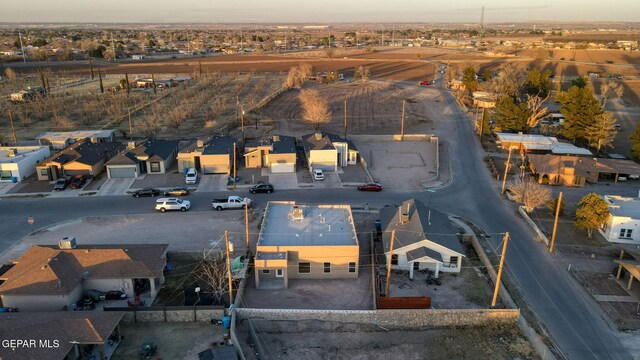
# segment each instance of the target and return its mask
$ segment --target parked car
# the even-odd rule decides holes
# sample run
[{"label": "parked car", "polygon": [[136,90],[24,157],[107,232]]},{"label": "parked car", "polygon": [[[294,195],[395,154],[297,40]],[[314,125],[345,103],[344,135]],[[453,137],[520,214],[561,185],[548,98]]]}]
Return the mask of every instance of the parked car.
[{"label": "parked car", "polygon": [[622,126],[619,124],[615,124],[614,126],[616,130],[620,131],[622,130]]},{"label": "parked car", "polygon": [[382,190],[383,188],[381,184],[373,182],[371,182],[359,186],[356,188],[360,191],[374,191],[378,192]]},{"label": "parked car", "polygon": [[58,191],[66,190],[64,189],[69,185],[70,179],[65,177],[66,178],[61,178],[57,180],[53,188],[53,190]]},{"label": "parked car", "polygon": [[108,291],[105,295],[105,299],[108,300],[121,300],[126,299],[126,296],[124,292],[123,291],[115,290],[111,290],[113,291]]},{"label": "parked car", "polygon": [[190,194],[190,190],[188,188],[182,187],[174,187],[164,192],[165,197],[166,196],[185,196]]},{"label": "parked car", "polygon": [[183,212],[187,211],[190,207],[190,201],[177,198],[160,198],[156,200],[156,204],[155,209],[159,211],[164,212],[168,210],[179,210]]},{"label": "parked car", "polygon": [[133,191],[132,191],[127,192],[135,197],[154,197],[159,195],[160,191],[156,189],[152,188],[144,188]]},{"label": "parked car", "polygon": [[431,85],[431,82],[429,81],[422,81],[418,84],[421,85],[426,86]]},{"label": "parked car", "polygon": [[315,169],[314,171],[313,169],[313,176],[314,180],[315,180],[319,181],[324,180],[324,175],[323,170],[319,169]]},{"label": "parked car", "polygon": [[238,196],[230,196],[225,199],[212,199],[212,208],[220,211],[224,209],[244,209],[245,205],[245,201],[248,206],[251,207],[251,199]]},{"label": "parked car", "polygon": [[185,177],[185,180],[186,184],[191,185],[196,184],[197,180],[197,170],[194,168],[190,168],[187,173]]},{"label": "parked car", "polygon": [[272,184],[257,184],[250,188],[249,192],[253,194],[260,193],[266,193],[268,194],[274,191],[274,188]]},{"label": "parked car", "polygon": [[106,293],[95,289],[91,289],[86,292],[85,296],[90,298],[95,302],[104,301],[106,298]]},{"label": "parked car", "polygon": [[82,187],[85,182],[86,178],[85,175],[75,175],[71,180],[69,186],[72,189],[78,189]]}]

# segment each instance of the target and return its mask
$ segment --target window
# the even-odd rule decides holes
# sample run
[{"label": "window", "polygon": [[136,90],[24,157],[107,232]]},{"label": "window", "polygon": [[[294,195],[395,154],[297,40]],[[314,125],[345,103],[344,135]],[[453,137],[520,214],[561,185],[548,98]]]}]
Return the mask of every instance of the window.
[{"label": "window", "polygon": [[632,229],[620,229],[619,239],[620,238],[631,238],[632,233]]},{"label": "window", "polygon": [[263,269],[262,272],[262,274],[269,274],[270,272],[270,270],[268,269]]},{"label": "window", "polygon": [[159,172],[161,171],[160,166],[160,162],[151,162],[150,165],[150,171],[153,172]]},{"label": "window", "polygon": [[46,168],[41,168],[40,171],[40,175],[44,177],[48,177],[48,169]]},{"label": "window", "polygon": [[326,273],[331,273],[331,263],[329,262],[324,262],[323,271],[326,275]]},{"label": "window", "polygon": [[351,273],[355,273],[356,271],[356,262],[349,262],[348,267],[348,272]]},{"label": "window", "polygon": [[457,267],[458,259],[458,257],[456,256],[450,256],[450,262],[449,267],[451,268],[453,268]]},{"label": "window", "polygon": [[308,262],[303,262],[298,264],[298,270],[299,274],[308,274],[311,272],[310,269],[310,263]]},{"label": "window", "polygon": [[398,265],[398,255],[392,255],[391,262],[392,265]]},{"label": "window", "polygon": [[12,176],[12,172],[10,171],[0,171],[0,180],[11,180]]}]

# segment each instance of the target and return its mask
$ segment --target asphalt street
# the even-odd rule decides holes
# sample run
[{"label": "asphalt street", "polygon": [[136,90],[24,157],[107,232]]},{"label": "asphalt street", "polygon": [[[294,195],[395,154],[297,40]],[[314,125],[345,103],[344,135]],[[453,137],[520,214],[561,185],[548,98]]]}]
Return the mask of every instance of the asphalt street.
[{"label": "asphalt street", "polygon": [[[426,192],[399,192],[361,193],[352,188],[315,190],[309,189],[278,191],[269,195],[252,195],[256,206],[264,206],[268,200],[295,200],[302,203],[346,203],[359,207],[365,206],[380,207],[414,197],[430,203],[434,208],[463,217],[473,222],[491,236],[490,240],[495,250],[500,250],[503,234],[508,231],[511,238],[506,257],[506,272],[520,288],[523,296],[563,353],[570,359],[631,359],[630,355],[621,346],[614,333],[602,318],[592,299],[559,264],[516,213],[514,205],[500,197],[497,189],[499,185],[490,175],[482,160],[483,151],[473,131],[469,117],[458,106],[451,95],[442,90],[443,101],[424,103],[432,112],[441,114],[441,118],[432,125],[444,146],[448,146],[450,151],[452,178],[451,184],[432,193]],[[3,230],[0,240],[1,252],[33,231],[60,222],[86,216],[154,213],[154,200],[149,198],[136,199],[129,196],[97,197],[88,196],[73,198],[29,198],[25,199],[3,198],[0,202],[0,226]],[[193,205],[192,211],[211,211],[214,217],[217,213],[210,209],[210,200],[215,197],[228,196],[230,192],[214,193],[196,193],[188,196]],[[430,92],[439,97],[442,88],[431,87],[420,91]],[[33,216],[35,223],[31,226],[27,222],[28,216]],[[437,81],[438,87],[442,87],[442,78]],[[240,191],[232,194],[244,194]]]}]

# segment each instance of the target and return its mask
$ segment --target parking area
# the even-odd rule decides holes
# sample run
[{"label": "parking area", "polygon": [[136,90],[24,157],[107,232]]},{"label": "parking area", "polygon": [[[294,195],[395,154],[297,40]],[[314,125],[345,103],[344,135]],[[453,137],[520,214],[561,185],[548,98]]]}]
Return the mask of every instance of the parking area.
[{"label": "parking area", "polygon": [[394,141],[381,136],[379,140],[368,137],[360,137],[354,136],[354,142],[360,151],[360,155],[365,159],[369,171],[374,181],[379,182],[388,189],[399,190],[419,190],[424,188],[423,182],[437,176],[437,142],[431,142],[427,140],[416,140]]}]

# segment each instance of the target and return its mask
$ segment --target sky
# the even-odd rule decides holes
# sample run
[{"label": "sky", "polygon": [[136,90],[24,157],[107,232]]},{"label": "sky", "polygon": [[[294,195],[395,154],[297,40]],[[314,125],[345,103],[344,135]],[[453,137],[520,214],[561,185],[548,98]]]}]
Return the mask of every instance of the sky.
[{"label": "sky", "polygon": [[333,23],[356,22],[449,22],[476,23],[480,21],[481,7],[485,6],[485,22],[602,21],[639,21],[640,0],[527,0],[486,0],[482,1],[462,0],[324,0],[320,1],[306,0],[115,0],[36,0],[20,1],[2,0],[0,7],[0,22],[75,22],[88,23],[121,22],[173,23],[181,22],[232,23]]}]

